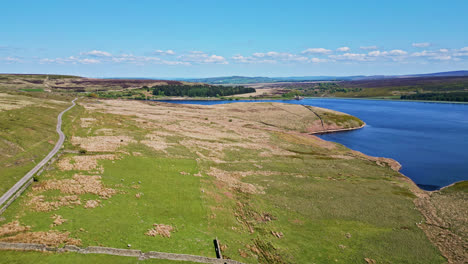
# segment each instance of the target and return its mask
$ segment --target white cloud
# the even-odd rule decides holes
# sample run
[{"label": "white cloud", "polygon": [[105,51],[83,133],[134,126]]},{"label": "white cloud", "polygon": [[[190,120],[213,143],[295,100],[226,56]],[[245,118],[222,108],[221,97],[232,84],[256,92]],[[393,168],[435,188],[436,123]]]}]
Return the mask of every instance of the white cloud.
[{"label": "white cloud", "polygon": [[79,60],[80,63],[87,64],[95,64],[100,63],[100,61],[95,59],[83,59]]},{"label": "white cloud", "polygon": [[416,57],[425,57],[434,56],[435,54],[436,53],[432,52],[424,50],[425,51],[419,52],[415,52],[411,54],[411,56]]},{"label": "white cloud", "polygon": [[189,54],[183,55],[176,57],[182,61],[186,62],[197,63],[202,63],[202,64],[206,63],[227,64],[228,64],[228,62],[223,56],[215,55],[210,55],[203,52],[196,51],[196,52],[193,51]]},{"label": "white cloud", "polygon": [[383,52],[376,50],[378,51],[372,51],[367,54],[370,56],[375,57],[384,56],[388,55],[388,52],[384,51]]},{"label": "white cloud", "polygon": [[464,51],[468,52],[468,47],[463,47],[465,48],[461,48],[460,51]]},{"label": "white cloud", "polygon": [[366,54],[348,53],[344,53],[346,54],[336,55],[329,55],[330,58],[337,60],[341,60],[356,61],[366,61],[370,60],[367,56]]},{"label": "white cloud", "polygon": [[237,62],[244,63],[269,63],[269,64],[281,62],[283,63],[300,62],[305,63],[311,60],[307,57],[303,56],[286,52],[279,52],[272,51],[268,52],[258,52],[254,53],[250,56],[235,55],[231,58]]},{"label": "white cloud", "polygon": [[449,50],[447,49],[439,49],[440,52],[445,53],[449,52]]},{"label": "white cloud", "polygon": [[175,52],[172,50],[165,50],[167,51],[159,50],[155,50],[153,53],[153,54],[158,55],[175,55]]},{"label": "white cloud", "polygon": [[450,60],[453,58],[449,55],[440,55],[442,56],[437,56],[431,57],[431,59],[438,60]]},{"label": "white cloud", "polygon": [[361,46],[360,49],[365,50],[374,50],[378,49],[378,47],[374,45],[375,46]]},{"label": "white cloud", "polygon": [[407,54],[407,52],[402,50],[396,49],[397,50],[392,50],[389,52],[388,53],[389,55],[396,56],[402,56]]},{"label": "white cloud", "polygon": [[5,58],[0,58],[0,61],[5,61],[7,63],[17,63],[22,62],[24,61],[19,58],[15,57],[3,57]]},{"label": "white cloud", "polygon": [[350,50],[350,48],[348,47],[341,47],[337,49],[337,51],[342,52],[346,52]]},{"label": "white cloud", "polygon": [[240,63],[255,64],[259,64],[263,63],[270,64],[274,64],[278,62],[276,60],[268,59],[259,59],[259,57],[237,55],[236,55],[231,58],[236,62]]},{"label": "white cloud", "polygon": [[331,50],[323,48],[309,48],[301,52],[303,54],[326,54],[331,53]]},{"label": "white cloud", "polygon": [[92,50],[92,51],[85,52],[81,52],[80,55],[86,56],[101,57],[111,57],[112,55],[111,53],[103,51],[96,50]]},{"label": "white cloud", "polygon": [[412,46],[415,47],[422,48],[431,46],[430,45],[430,43],[426,42],[422,42],[424,43],[412,43]]},{"label": "white cloud", "polygon": [[315,63],[319,63],[326,62],[329,60],[325,59],[316,58],[312,58],[311,57],[310,62]]}]

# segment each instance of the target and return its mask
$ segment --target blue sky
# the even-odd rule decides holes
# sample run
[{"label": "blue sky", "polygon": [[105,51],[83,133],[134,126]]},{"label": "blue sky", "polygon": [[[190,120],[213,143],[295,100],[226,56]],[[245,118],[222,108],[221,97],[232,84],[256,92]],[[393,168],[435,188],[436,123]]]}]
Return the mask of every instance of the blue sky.
[{"label": "blue sky", "polygon": [[213,1],[145,1],[141,0],[125,1],[121,0],[105,1],[27,1],[16,0],[2,2],[2,14],[0,18],[0,73],[48,73],[71,74],[92,77],[201,77],[236,75],[255,76],[290,76],[398,74],[421,73],[468,69],[468,0],[436,1],[402,0],[384,1],[311,1],[265,1],[261,0]]}]

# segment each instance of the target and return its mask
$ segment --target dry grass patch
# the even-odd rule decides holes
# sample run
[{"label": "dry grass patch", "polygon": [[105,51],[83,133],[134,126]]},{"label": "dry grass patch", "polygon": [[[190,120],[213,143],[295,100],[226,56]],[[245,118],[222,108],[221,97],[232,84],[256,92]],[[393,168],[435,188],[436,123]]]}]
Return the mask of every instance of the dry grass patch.
[{"label": "dry grass patch", "polygon": [[102,202],[99,200],[88,200],[85,205],[84,208],[88,209],[89,208],[95,208]]},{"label": "dry grass patch", "polygon": [[52,227],[62,225],[63,223],[67,221],[67,219],[64,219],[62,216],[55,214],[50,217],[53,219],[53,223],[49,226]]},{"label": "dry grass patch", "polygon": [[0,237],[6,236],[7,235],[11,235],[16,233],[23,232],[30,230],[30,227],[28,226],[22,226],[19,221],[16,220],[9,223],[5,224],[0,227]]},{"label": "dry grass patch", "polygon": [[81,245],[81,240],[72,238],[69,237],[70,233],[68,232],[60,232],[51,230],[46,232],[31,232],[21,233],[14,236],[2,238],[0,241],[4,242],[17,243],[27,243],[44,244],[50,246],[58,246],[63,244],[74,245]]},{"label": "dry grass patch", "polygon": [[133,138],[126,136],[95,136],[93,137],[72,137],[71,142],[74,145],[78,145],[82,148],[88,151],[93,152],[112,152],[116,151],[119,147],[127,145],[134,142]]},{"label": "dry grass patch", "polygon": [[145,235],[154,237],[158,235],[163,237],[167,237],[167,238],[171,237],[171,232],[175,231],[173,227],[169,225],[159,224],[153,224],[154,227],[146,232]]},{"label": "dry grass patch", "polygon": [[101,176],[95,175],[87,175],[75,174],[72,179],[55,180],[51,180],[45,181],[33,187],[33,190],[37,191],[56,190],[60,190],[62,193],[79,195],[87,193],[92,194],[98,195],[102,198],[106,199],[112,197],[116,192],[116,190],[109,188],[104,187],[101,181]]},{"label": "dry grass patch", "polygon": [[169,144],[161,137],[157,135],[153,134],[150,134],[145,136],[146,140],[143,140],[140,142],[152,148],[155,150],[162,151],[166,153],[166,151],[165,151]]},{"label": "dry grass patch", "polygon": [[11,94],[0,93],[0,111],[10,110],[22,108],[31,105],[35,103],[30,100],[22,100],[21,97],[10,95]]},{"label": "dry grass patch", "polygon": [[249,183],[245,183],[239,180],[240,177],[242,177],[242,174],[234,172],[230,172],[222,170],[217,168],[211,167],[209,172],[207,174],[214,177],[221,182],[227,185],[228,188],[237,190],[241,192],[253,194],[260,193],[264,193],[262,188]]},{"label": "dry grass patch", "polygon": [[81,123],[81,127],[86,128],[90,127],[92,124],[96,122],[96,119],[94,118],[80,118]]},{"label": "dry grass patch", "polygon": [[52,201],[46,201],[44,195],[37,195],[39,196],[34,196],[25,204],[28,206],[33,210],[36,211],[45,212],[54,210],[58,210],[60,207],[67,206],[81,205],[81,202],[78,196],[76,195],[63,196],[59,197]]},{"label": "dry grass patch", "polygon": [[101,167],[98,168],[98,160],[115,160],[117,157],[111,154],[107,154],[105,155],[93,155],[79,156],[67,157],[60,160],[57,165],[62,170],[79,170],[88,171],[96,169],[101,173],[103,172],[103,168]]}]

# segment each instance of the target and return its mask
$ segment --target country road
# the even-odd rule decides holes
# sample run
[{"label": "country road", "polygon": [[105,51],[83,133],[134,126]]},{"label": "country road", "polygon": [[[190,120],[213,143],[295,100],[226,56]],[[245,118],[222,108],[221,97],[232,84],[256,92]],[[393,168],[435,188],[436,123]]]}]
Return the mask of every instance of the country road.
[{"label": "country road", "polygon": [[5,193],[1,196],[0,201],[0,206],[10,199],[24,184],[32,178],[34,174],[38,172],[59,150],[64,142],[65,136],[63,132],[61,131],[62,119],[63,114],[75,106],[75,101],[78,99],[76,98],[72,101],[72,105],[63,111],[58,115],[58,120],[56,130],[59,135],[59,139],[55,146],[44,159],[40,162],[22,178],[11,188]]}]

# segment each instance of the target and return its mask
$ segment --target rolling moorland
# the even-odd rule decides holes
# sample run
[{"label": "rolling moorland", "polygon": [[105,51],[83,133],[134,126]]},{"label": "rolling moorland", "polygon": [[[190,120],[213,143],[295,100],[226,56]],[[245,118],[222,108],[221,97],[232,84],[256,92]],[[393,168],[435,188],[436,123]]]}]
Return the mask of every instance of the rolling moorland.
[{"label": "rolling moorland", "polygon": [[[245,85],[259,90],[266,89],[270,91],[283,91],[283,94],[298,94],[303,96],[318,97],[368,98],[424,100],[468,102],[468,77],[463,76],[461,77],[422,77],[400,78],[394,78],[370,80],[336,81],[295,82],[274,83],[258,84]],[[268,92],[262,97],[267,97],[271,96]]]},{"label": "rolling moorland", "polygon": [[[247,263],[447,263],[462,263],[467,259],[466,250],[468,212],[459,208],[467,208],[468,192],[466,181],[435,192],[426,192],[419,189],[409,179],[398,173],[399,164],[389,159],[369,157],[338,144],[324,141],[311,134],[327,130],[361,127],[364,123],[355,117],[324,109],[276,103],[245,103],[211,106],[175,105],[165,103],[121,100],[102,100],[91,97],[80,97],[77,106],[65,114],[63,128],[67,138],[58,158],[0,218],[0,241],[45,243],[50,246],[77,245],[81,247],[93,245],[190,254],[214,257],[212,239],[218,236],[224,256]],[[2,166],[12,172],[2,175],[2,181],[16,182],[12,177],[21,177],[52,148],[57,136],[55,130],[56,114],[69,106],[76,93],[56,90],[47,77],[41,76],[42,83],[32,88],[28,84],[8,85],[2,89],[0,107],[2,150]],[[100,255],[81,255],[72,253],[48,254],[37,252],[0,251],[0,262],[9,263],[41,260],[45,264],[65,261],[134,263],[137,259]],[[171,261],[143,260],[142,263],[178,263]],[[41,142],[42,146],[31,145],[32,141]],[[121,89],[115,84],[108,89]]]}]

